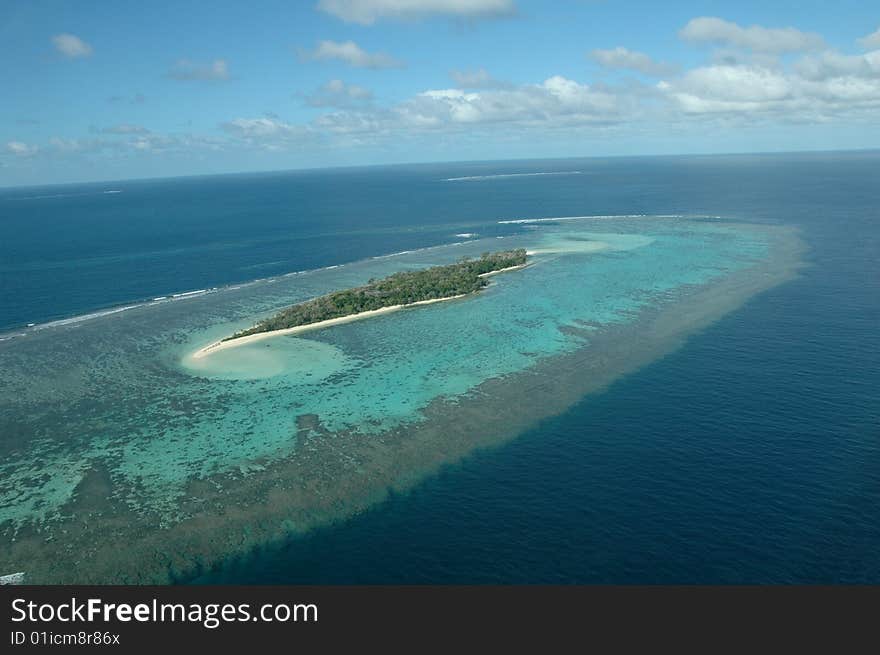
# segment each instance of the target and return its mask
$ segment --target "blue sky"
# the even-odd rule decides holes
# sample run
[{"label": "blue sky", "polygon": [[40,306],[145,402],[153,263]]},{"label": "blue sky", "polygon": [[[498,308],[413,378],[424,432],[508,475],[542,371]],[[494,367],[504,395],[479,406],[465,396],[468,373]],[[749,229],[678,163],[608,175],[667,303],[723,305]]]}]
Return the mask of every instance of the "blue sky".
[{"label": "blue sky", "polygon": [[859,1],[689,2],[477,0],[330,0],[217,3],[6,0],[0,7],[0,38],[4,44],[4,64],[0,71],[0,186],[293,168],[447,160],[863,148],[880,147],[880,4]]}]

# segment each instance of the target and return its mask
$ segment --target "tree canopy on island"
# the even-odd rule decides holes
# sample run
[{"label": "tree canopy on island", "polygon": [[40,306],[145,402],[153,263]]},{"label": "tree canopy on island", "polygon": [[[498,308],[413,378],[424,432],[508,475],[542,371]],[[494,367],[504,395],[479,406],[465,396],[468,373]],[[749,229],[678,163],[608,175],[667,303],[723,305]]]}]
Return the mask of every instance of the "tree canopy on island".
[{"label": "tree canopy on island", "polygon": [[398,272],[377,281],[371,280],[367,285],[328,294],[284,309],[277,314],[258,323],[253,327],[236,333],[223,341],[255,334],[300,326],[391,306],[404,305],[427,300],[441,299],[475,292],[485,287],[489,283],[484,274],[526,264],[527,256],[525,248],[484,254],[479,259],[464,259],[456,263],[419,270]]}]

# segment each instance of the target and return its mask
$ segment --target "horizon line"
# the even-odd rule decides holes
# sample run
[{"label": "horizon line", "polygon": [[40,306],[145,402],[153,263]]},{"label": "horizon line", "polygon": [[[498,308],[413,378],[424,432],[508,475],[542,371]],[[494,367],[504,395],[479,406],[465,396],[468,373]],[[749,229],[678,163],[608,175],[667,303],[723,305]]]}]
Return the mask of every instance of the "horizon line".
[{"label": "horizon line", "polygon": [[513,162],[621,159],[698,157],[763,156],[822,154],[842,153],[863,153],[880,152],[880,146],[862,148],[787,150],[708,152],[700,152],[600,155],[487,159],[402,161],[389,163],[337,165],[333,166],[301,167],[236,171],[215,173],[191,173],[180,175],[165,176],[161,175],[154,176],[43,183],[39,184],[13,185],[0,184],[0,192],[18,189],[36,189],[52,187],[99,184],[107,184],[237,176],[278,174],[304,172],[337,171],[356,169],[387,168],[409,166],[449,164],[509,163]]}]

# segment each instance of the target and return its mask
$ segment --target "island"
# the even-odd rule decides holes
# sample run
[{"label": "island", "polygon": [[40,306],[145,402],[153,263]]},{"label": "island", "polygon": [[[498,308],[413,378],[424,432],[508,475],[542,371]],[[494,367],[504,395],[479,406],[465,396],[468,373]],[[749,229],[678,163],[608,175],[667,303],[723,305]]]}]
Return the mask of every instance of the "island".
[{"label": "island", "polygon": [[242,330],[200,349],[192,356],[199,358],[213,351],[249,342],[257,338],[279,334],[289,334],[324,327],[403,308],[459,298],[477,292],[489,284],[488,276],[521,268],[527,265],[527,251],[523,248],[482,254],[479,258],[465,258],[455,263],[418,270],[398,272],[378,280],[371,279],[366,285],[327,294],[287,308],[247,329]]}]

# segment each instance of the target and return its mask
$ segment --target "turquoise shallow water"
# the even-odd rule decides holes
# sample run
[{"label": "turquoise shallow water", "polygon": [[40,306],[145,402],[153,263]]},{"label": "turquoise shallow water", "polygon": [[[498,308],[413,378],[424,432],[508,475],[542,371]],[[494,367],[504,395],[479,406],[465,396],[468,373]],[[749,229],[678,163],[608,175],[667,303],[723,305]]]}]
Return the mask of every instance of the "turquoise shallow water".
[{"label": "turquoise shallow water", "polygon": [[[221,473],[242,479],[259,474],[271,462],[292,456],[310,433],[347,431],[368,435],[426,420],[423,411],[432,401],[466,396],[484,381],[523,371],[542,359],[589,347],[591,330],[632,321],[641,310],[669,301],[684,290],[751,266],[768,255],[768,237],[763,228],[720,221],[643,217],[534,223],[523,235],[477,240],[262,281],[179,302],[157,303],[86,322],[44,330],[0,344],[0,364],[5,372],[0,407],[6,440],[0,470],[0,525],[5,539],[30,529],[49,535],[69,517],[67,509],[88,473],[99,466],[110,479],[110,499],[127,507],[134,525],[143,522],[168,526],[188,517],[181,507],[191,482]],[[186,358],[195,349],[281,306],[400,269],[423,267],[486,251],[521,246],[533,252],[530,268],[494,277],[492,286],[477,296],[395,313],[293,337],[281,336],[212,355],[195,365]],[[301,430],[302,417],[313,417],[313,427]]]},{"label": "turquoise shallow water", "polygon": [[[104,194],[102,186],[0,192],[0,337],[0,574],[24,569],[31,582],[159,582],[194,579],[246,583],[392,583],[554,582],[647,583],[876,582],[880,577],[878,342],[880,314],[877,152],[465,163],[119,183],[120,194]],[[405,266],[454,260],[460,253],[496,249],[519,240],[545,263],[516,277],[501,277],[480,303],[508,294],[505,321],[527,312],[530,325],[488,322],[519,347],[524,329],[535,336],[507,362],[489,357],[496,345],[471,332],[490,363],[447,362],[464,337],[425,329],[449,348],[402,330],[398,337],[435,351],[432,379],[376,368],[369,322],[271,344],[198,373],[181,364],[182,355],[278,307]],[[178,293],[344,263],[343,267],[277,278],[50,327],[23,327]],[[377,415],[391,430],[357,419],[357,393],[382,397],[377,380],[388,380],[411,396],[404,408],[388,402]],[[626,300],[640,311],[617,307],[615,323],[593,321],[604,314],[589,298]],[[633,250],[603,251],[598,244],[619,235],[651,242]],[[523,223],[520,218],[586,215],[634,215],[626,218]],[[684,255],[696,258],[698,286],[683,284],[676,270]],[[310,407],[334,412],[333,425],[356,422],[358,429],[330,432]],[[482,241],[372,260],[373,256],[473,239]],[[492,174],[581,170],[584,174],[491,178]],[[530,366],[472,386],[500,364]],[[425,312],[477,313],[475,305],[424,308]],[[672,214],[724,216],[726,220],[676,221]],[[606,265],[620,293],[597,285]],[[542,309],[562,329],[544,331]],[[447,387],[468,391],[426,402]],[[290,383],[307,368],[313,375],[310,384]],[[794,229],[804,249],[785,249]],[[384,317],[387,329],[413,317]],[[448,178],[481,175],[482,179],[447,183]],[[506,293],[520,283],[527,295]],[[665,278],[671,290],[652,291]]]}]

